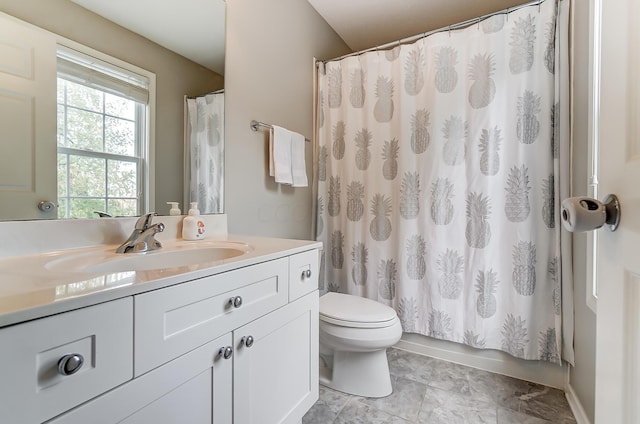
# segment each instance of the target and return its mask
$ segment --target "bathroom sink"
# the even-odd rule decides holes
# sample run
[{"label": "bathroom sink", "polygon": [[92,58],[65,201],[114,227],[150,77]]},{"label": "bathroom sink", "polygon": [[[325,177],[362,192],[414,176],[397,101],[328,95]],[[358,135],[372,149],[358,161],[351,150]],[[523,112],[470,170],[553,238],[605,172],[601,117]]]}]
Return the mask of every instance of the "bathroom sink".
[{"label": "bathroom sink", "polygon": [[233,258],[244,254],[253,249],[246,244],[229,242],[221,243],[192,242],[165,247],[158,250],[142,254],[128,253],[116,253],[112,250],[101,250],[65,255],[61,255],[57,258],[48,262],[45,266],[48,270],[99,274],[104,274],[131,271],[143,271],[172,268],[214,265],[217,262]]}]

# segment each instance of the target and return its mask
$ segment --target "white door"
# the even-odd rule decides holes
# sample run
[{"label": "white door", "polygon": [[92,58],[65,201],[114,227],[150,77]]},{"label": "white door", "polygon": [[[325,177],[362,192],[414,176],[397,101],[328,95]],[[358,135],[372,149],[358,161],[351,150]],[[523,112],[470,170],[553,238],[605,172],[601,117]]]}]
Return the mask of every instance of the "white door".
[{"label": "white door", "polygon": [[40,201],[57,202],[56,169],[56,42],[53,35],[0,13],[0,219],[31,219],[54,218],[58,215],[55,207],[45,213],[37,208]]},{"label": "white door", "polygon": [[601,197],[609,193],[617,193],[621,202],[621,225],[615,233],[605,229],[599,230],[597,252],[597,349],[596,372],[596,423],[640,423],[640,32],[638,25],[640,18],[640,5],[638,0],[602,0],[602,23],[599,138],[600,148],[599,192]]}]

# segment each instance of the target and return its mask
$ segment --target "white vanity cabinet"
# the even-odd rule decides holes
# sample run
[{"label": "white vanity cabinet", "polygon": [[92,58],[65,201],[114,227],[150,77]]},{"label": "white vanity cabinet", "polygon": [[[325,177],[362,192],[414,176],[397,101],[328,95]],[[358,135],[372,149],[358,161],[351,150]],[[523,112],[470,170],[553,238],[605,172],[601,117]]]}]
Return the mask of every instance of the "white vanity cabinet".
[{"label": "white vanity cabinet", "polygon": [[[297,423],[318,398],[318,249],[313,249],[146,292],[97,305],[0,329],[1,358],[0,369],[4,380],[7,362],[21,364],[8,375],[20,382],[15,387],[3,383],[0,401],[0,422],[6,423],[97,424],[248,424]],[[60,355],[76,351],[84,353],[86,361],[82,372],[64,377],[53,375]],[[13,341],[33,337],[32,329],[50,333],[21,350],[4,348]],[[81,321],[77,331],[60,337],[75,321]]]}]

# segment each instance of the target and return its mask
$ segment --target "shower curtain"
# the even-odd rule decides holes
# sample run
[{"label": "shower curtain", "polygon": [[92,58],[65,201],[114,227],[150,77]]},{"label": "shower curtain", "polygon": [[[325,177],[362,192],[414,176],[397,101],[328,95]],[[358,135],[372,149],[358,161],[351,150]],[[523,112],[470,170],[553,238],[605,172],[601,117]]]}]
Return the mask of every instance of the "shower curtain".
[{"label": "shower curtain", "polygon": [[[224,209],[223,201],[224,173],[224,93],[213,93],[198,97],[186,99],[187,105],[186,151],[188,160],[189,201],[198,202],[198,206],[201,213],[222,213]],[[185,204],[183,209],[187,210],[189,205]]]},{"label": "shower curtain", "polygon": [[321,288],[372,298],[395,308],[405,331],[465,344],[482,349],[499,349],[519,358],[560,363],[562,358],[573,363],[572,295],[570,238],[561,234],[558,203],[569,192],[568,1],[547,0],[541,4],[493,16],[464,29],[440,32],[407,44],[318,64],[317,118],[318,159],[317,238],[325,243]]}]

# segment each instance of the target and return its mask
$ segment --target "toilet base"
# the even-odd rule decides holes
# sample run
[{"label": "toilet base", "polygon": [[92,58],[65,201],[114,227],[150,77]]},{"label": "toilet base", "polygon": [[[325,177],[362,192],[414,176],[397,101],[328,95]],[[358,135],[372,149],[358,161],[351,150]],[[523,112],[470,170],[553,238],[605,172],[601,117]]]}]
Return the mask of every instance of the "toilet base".
[{"label": "toilet base", "polygon": [[358,396],[379,398],[390,395],[392,391],[388,362],[385,349],[370,352],[352,352],[336,351],[331,358],[322,354],[320,373],[320,384],[335,390]]}]

